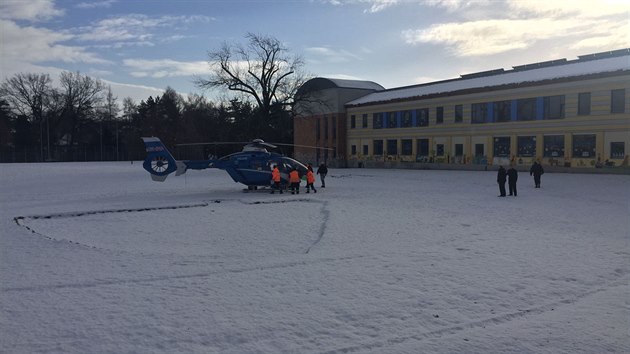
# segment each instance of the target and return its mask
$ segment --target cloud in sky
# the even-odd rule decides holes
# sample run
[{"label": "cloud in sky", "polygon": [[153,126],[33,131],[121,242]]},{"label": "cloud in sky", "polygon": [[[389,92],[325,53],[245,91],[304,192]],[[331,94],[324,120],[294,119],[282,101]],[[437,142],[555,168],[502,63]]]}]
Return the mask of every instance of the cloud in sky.
[{"label": "cloud in sky", "polygon": [[[507,7],[504,12],[480,12],[489,18],[476,19],[434,24],[427,28],[406,30],[402,32],[403,40],[409,44],[431,43],[448,45],[456,56],[487,56],[518,49],[525,49],[537,42],[551,38],[566,38],[566,46],[577,49],[586,49],[616,48],[630,45],[627,16],[630,10],[630,5],[617,1],[602,2],[590,1],[574,1],[567,7],[567,3],[550,0],[544,1],[523,1],[515,0],[506,3]],[[478,6],[482,11],[488,3],[486,1],[468,2],[452,0],[454,1],[436,1],[429,3],[433,6],[443,7],[449,10],[458,9],[464,6]],[[509,18],[491,18],[496,13],[509,15]],[[610,18],[618,15],[620,20],[615,21]]]},{"label": "cloud in sky", "polygon": [[342,49],[332,49],[328,47],[310,47],[305,49],[311,59],[312,62],[340,63],[351,62],[349,61],[363,60],[359,55],[348,50]]},{"label": "cloud in sky", "polygon": [[35,63],[47,61],[78,62],[105,64],[110,63],[81,47],[64,45],[60,43],[70,40],[74,36],[53,31],[47,29],[27,26],[22,28],[12,21],[4,20],[0,20],[0,26],[3,30],[2,38],[3,44],[3,65],[10,65],[11,62],[23,63],[24,62]]},{"label": "cloud in sky", "polygon": [[22,20],[33,21],[44,21],[56,17],[64,15],[64,11],[60,9],[56,8],[53,0],[31,0],[27,1],[23,0],[2,0],[0,7],[0,18],[3,19]]},{"label": "cloud in sky", "polygon": [[369,9],[363,11],[369,13],[374,13],[382,11],[397,4],[400,1],[396,0],[369,0],[364,2],[372,3]]},{"label": "cloud in sky", "polygon": [[115,96],[119,99],[119,102],[122,102],[122,98],[129,97],[133,99],[137,103],[143,100],[145,100],[150,96],[159,96],[163,94],[165,90],[161,89],[142,85],[127,84],[109,81],[107,80],[102,80],[103,83],[111,87],[113,92],[115,92]]},{"label": "cloud in sky", "polygon": [[360,4],[368,5],[369,7],[362,12],[366,13],[376,13],[382,11],[399,3],[401,0],[320,0],[321,2],[337,6]]},{"label": "cloud in sky", "polygon": [[125,59],[122,63],[131,70],[131,75],[135,77],[147,77],[158,78],[184,76],[190,76],[208,74],[209,72],[209,63],[204,61],[188,62],[184,62],[167,59],[161,60],[126,59]]},{"label": "cloud in sky", "polygon": [[77,39],[88,41],[100,41],[132,43],[134,41],[140,45],[151,40],[155,35],[155,30],[159,28],[168,28],[183,24],[189,24],[197,21],[202,22],[209,22],[213,18],[206,16],[166,16],[152,17],[141,14],[131,14],[123,16],[115,17],[101,20],[91,26],[82,27],[74,29],[77,34]]},{"label": "cloud in sky", "polygon": [[115,2],[116,4],[117,0],[103,0],[101,1],[97,1],[83,2],[79,3],[75,6],[76,8],[85,9],[104,8],[108,8],[112,6]]}]

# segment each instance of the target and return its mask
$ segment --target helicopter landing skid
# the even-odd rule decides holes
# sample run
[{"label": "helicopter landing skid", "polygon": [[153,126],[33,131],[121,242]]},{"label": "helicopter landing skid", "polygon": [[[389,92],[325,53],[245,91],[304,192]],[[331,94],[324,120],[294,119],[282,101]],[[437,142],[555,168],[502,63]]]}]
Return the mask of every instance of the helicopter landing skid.
[{"label": "helicopter landing skid", "polygon": [[270,188],[266,186],[247,186],[247,188],[244,188],[243,191],[246,192],[266,191],[269,191]]}]

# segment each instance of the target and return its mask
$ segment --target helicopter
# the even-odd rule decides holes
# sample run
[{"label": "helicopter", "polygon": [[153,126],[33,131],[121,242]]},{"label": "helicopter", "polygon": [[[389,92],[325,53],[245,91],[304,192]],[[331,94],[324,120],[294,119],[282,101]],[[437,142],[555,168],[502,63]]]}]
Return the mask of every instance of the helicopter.
[{"label": "helicopter", "polygon": [[[187,160],[177,161],[158,137],[142,137],[147,154],[142,167],[151,174],[152,181],[164,182],[168,175],[174,172],[176,176],[184,174],[188,169],[199,170],[210,168],[217,168],[226,171],[235,182],[245,184],[248,190],[255,190],[259,187],[269,187],[271,183],[271,172],[274,165],[279,167],[281,178],[281,185],[288,185],[289,173],[295,168],[301,177],[306,175],[307,167],[302,163],[294,159],[266,150],[276,148],[278,146],[265,142],[261,139],[255,139],[250,142],[245,143],[241,151],[218,158],[210,158],[206,160]],[[184,145],[197,145],[195,144],[180,144]]]}]

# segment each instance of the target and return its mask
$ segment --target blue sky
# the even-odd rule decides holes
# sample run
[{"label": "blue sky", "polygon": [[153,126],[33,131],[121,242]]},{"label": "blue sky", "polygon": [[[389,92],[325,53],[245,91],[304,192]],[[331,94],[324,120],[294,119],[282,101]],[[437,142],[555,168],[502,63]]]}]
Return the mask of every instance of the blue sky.
[{"label": "blue sky", "polygon": [[247,32],[271,36],[281,40],[290,51],[303,57],[309,75],[374,81],[388,88],[404,86],[457,77],[463,74],[561,58],[573,59],[579,55],[630,47],[630,5],[627,1],[483,0],[475,1],[453,0],[246,0],[93,0],[2,0],[0,4],[1,68],[2,80],[19,72],[49,73],[54,80],[62,70],[77,71],[101,79],[110,85],[120,102],[125,97],[145,99],[169,86],[181,94],[198,93],[214,98],[221,93],[200,91],[192,81],[209,73],[208,52],[217,49],[224,42],[243,42]]}]

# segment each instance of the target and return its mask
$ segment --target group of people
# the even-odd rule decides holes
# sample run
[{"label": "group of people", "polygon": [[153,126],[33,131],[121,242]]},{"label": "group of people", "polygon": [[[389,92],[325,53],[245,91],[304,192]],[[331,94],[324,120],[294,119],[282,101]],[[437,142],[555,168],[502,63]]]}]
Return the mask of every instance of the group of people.
[{"label": "group of people", "polygon": [[[499,166],[497,177],[497,181],[499,188],[500,193],[499,197],[505,197],[506,195],[505,183],[508,182],[509,192],[509,196],[517,196],[517,187],[518,173],[516,169],[512,166],[506,171],[503,166]],[[541,164],[535,161],[530,170],[530,176],[534,176],[535,188],[540,188],[542,174],[544,174],[544,170]]]},{"label": "group of people", "polygon": [[[289,187],[291,191],[291,194],[299,194],[300,190],[299,189],[301,179],[299,173],[295,167],[289,172]],[[281,195],[283,192],[281,182],[280,170],[276,164],[272,169],[272,182],[273,182],[271,194],[274,194],[277,189]],[[314,193],[318,193],[314,186],[315,180],[315,176],[312,165],[308,163],[307,167],[306,180],[306,193],[310,193],[311,189]],[[321,180],[321,187],[325,189],[325,178],[328,172],[327,166],[323,163],[318,168],[317,172],[320,176]]]}]

